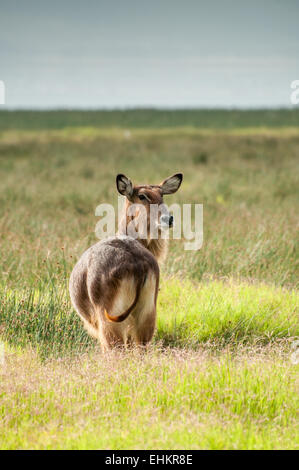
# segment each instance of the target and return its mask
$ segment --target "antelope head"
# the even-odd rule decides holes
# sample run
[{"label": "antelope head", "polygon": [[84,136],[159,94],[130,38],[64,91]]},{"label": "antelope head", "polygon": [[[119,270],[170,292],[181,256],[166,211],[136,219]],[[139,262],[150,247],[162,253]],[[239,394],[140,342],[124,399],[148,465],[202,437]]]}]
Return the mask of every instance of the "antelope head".
[{"label": "antelope head", "polygon": [[173,224],[173,217],[168,211],[163,200],[164,195],[173,194],[178,190],[181,184],[183,176],[180,172],[167,178],[158,185],[138,185],[134,186],[131,180],[123,174],[118,174],[116,178],[116,184],[118,192],[122,195],[126,197],[126,202],[123,216],[121,220],[119,233],[130,235],[130,228],[135,227],[138,231],[138,238],[147,239],[149,244],[152,238],[153,231],[157,233],[159,239],[162,231],[170,228]]}]

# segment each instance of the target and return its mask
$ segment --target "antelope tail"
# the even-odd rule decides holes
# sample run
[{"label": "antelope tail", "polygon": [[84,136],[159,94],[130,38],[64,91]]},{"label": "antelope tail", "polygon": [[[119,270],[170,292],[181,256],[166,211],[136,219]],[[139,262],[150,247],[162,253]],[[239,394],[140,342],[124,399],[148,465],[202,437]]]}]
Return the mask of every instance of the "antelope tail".
[{"label": "antelope tail", "polygon": [[140,278],[142,279],[138,279],[138,283],[137,285],[135,298],[133,302],[129,308],[123,313],[117,316],[113,316],[109,315],[105,307],[104,311],[105,315],[107,319],[111,322],[117,322],[115,323],[123,322],[129,315],[135,307],[139,299],[140,294],[142,286],[144,285],[145,279],[146,278]]}]

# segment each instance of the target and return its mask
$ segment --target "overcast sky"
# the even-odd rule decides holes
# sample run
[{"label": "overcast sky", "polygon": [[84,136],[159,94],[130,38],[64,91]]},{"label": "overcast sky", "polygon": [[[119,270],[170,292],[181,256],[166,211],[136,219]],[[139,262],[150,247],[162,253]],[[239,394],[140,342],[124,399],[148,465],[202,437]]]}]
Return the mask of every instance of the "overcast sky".
[{"label": "overcast sky", "polygon": [[6,106],[10,108],[47,108],[64,107],[81,108],[150,107],[267,107],[290,106],[290,83],[299,77],[299,0],[130,0],[23,0],[0,0],[0,79],[6,84]]}]

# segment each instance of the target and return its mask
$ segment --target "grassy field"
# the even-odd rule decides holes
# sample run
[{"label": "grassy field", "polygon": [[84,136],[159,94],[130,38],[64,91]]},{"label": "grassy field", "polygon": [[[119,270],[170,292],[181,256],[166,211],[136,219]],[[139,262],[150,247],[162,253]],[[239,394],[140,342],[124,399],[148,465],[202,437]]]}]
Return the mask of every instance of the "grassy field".
[{"label": "grassy field", "polygon": [[[0,349],[0,448],[149,448],[269,449],[298,448],[299,436],[296,415],[298,408],[297,365],[291,360],[294,342],[298,337],[298,305],[299,113],[294,111],[183,111],[175,112],[138,110],[126,112],[0,112],[0,292],[0,334],[5,347]],[[204,204],[204,241],[202,249],[196,253],[183,251],[183,241],[172,240],[168,258],[162,269],[162,278],[158,301],[158,324],[154,341],[147,353],[116,351],[106,356],[101,355],[98,344],[88,336],[71,307],[67,291],[68,276],[76,260],[86,248],[97,241],[94,231],[97,221],[94,208],[102,202],[118,203],[114,175],[121,171],[137,182],[157,183],[176,171],[184,172],[184,181],[179,193],[168,197],[167,202],[191,202]]]},{"label": "grassy field", "polygon": [[52,360],[42,365],[32,350],[7,350],[6,368],[3,372],[1,403],[2,422],[1,447],[9,449],[21,448],[48,449],[58,448],[79,449],[194,449],[198,448],[219,449],[260,449],[295,448],[297,435],[296,416],[298,409],[298,397],[295,386],[295,367],[279,352],[271,348],[261,351],[239,348],[238,354],[232,358],[228,351],[213,355],[205,350],[194,352],[180,349],[160,350],[155,346],[143,357],[137,351],[128,353],[114,352],[104,357],[98,354],[76,356],[71,360]]},{"label": "grassy field", "polygon": [[136,128],[158,128],[187,126],[196,128],[227,129],[257,127],[295,127],[299,125],[299,109],[295,109],[263,110],[232,110],[228,111],[220,109],[189,109],[171,110],[149,109],[114,110],[109,111],[91,110],[82,111],[74,110],[34,111],[0,111],[0,131],[9,129],[13,130],[17,129],[36,130],[63,129],[67,127]]}]

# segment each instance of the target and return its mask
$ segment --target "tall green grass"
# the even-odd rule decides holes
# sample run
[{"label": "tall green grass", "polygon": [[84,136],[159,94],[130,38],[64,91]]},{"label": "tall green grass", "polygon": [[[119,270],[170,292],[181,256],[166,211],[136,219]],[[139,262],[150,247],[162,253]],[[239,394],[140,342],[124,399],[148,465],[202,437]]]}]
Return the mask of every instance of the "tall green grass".
[{"label": "tall green grass", "polygon": [[[291,358],[292,346],[298,337],[298,226],[299,150],[298,111],[171,111],[138,110],[125,112],[0,112],[0,339],[6,344],[0,363],[0,449],[26,448],[193,449],[273,449],[298,447],[296,366]],[[97,241],[94,232],[97,219],[94,214],[96,206],[102,202],[116,203],[115,175],[121,171],[137,182],[157,183],[175,171],[184,171],[184,181],[180,191],[167,199],[168,203],[204,203],[204,242],[200,252],[184,252],[183,241],[171,241],[169,255],[163,268],[158,303],[157,329],[153,343],[146,352],[117,350],[106,355],[100,354],[98,343],[89,337],[71,306],[67,289],[69,275],[76,261],[86,248]]]},{"label": "tall green grass", "polygon": [[[263,285],[236,284],[232,282],[211,281],[197,286],[191,282],[165,278],[161,285],[158,301],[158,321],[155,342],[164,348],[168,346],[195,349],[205,346],[209,349],[221,350],[226,347],[237,348],[243,344],[259,346],[290,340],[299,334],[298,314],[299,310],[299,296],[297,292]],[[53,286],[43,290],[31,289],[22,291],[2,290],[0,312],[1,336],[11,344],[24,347],[29,346],[35,347],[39,351],[42,358],[87,352],[98,347],[97,343],[89,337],[83,329],[82,323],[71,307],[68,293],[64,287]]]},{"label": "tall green grass", "polygon": [[46,285],[54,280],[64,283],[76,260],[86,248],[97,241],[94,232],[97,220],[94,209],[102,202],[118,205],[114,176],[121,171],[137,182],[158,183],[173,172],[180,171],[184,172],[184,181],[178,193],[165,198],[166,203],[202,203],[204,212],[204,242],[200,252],[185,252],[182,241],[172,241],[165,269],[166,275],[174,274],[200,281],[210,276],[260,280],[284,286],[298,287],[298,263],[297,220],[299,193],[299,135],[297,131],[267,130],[249,132],[190,132],[186,129],[132,131],[129,136],[121,130],[80,129],[48,132],[5,132],[0,139],[0,230],[1,234],[0,259],[0,283],[11,286]]}]

